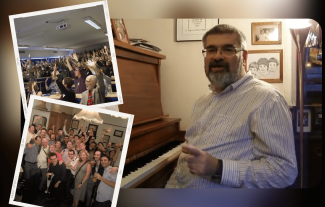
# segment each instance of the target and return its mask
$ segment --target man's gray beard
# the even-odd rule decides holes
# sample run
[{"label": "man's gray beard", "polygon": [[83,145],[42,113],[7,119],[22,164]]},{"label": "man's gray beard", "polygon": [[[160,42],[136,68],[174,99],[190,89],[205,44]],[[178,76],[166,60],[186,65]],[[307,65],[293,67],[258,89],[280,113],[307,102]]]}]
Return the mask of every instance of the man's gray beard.
[{"label": "man's gray beard", "polygon": [[237,72],[238,73],[234,73],[226,71],[226,73],[222,74],[220,74],[212,72],[212,70],[209,71],[209,75],[208,75],[211,82],[213,86],[219,88],[221,87],[225,88],[229,86],[229,85],[234,83],[239,79],[242,65],[242,61],[241,59]]}]

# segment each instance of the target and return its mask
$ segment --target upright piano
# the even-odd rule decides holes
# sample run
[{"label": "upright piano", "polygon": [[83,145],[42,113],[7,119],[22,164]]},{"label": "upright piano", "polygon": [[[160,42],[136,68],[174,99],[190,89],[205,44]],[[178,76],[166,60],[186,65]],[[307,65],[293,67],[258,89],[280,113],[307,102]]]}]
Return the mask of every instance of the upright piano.
[{"label": "upright piano", "polygon": [[160,75],[160,70],[161,60],[166,58],[164,55],[137,47],[118,41],[114,40],[119,75],[124,105],[119,105],[119,111],[135,115],[127,153],[126,160],[121,183],[121,188],[163,188],[168,180],[176,165],[178,157],[181,151],[180,144],[184,141],[184,137],[180,135],[180,118],[171,118],[163,112],[161,100]]}]

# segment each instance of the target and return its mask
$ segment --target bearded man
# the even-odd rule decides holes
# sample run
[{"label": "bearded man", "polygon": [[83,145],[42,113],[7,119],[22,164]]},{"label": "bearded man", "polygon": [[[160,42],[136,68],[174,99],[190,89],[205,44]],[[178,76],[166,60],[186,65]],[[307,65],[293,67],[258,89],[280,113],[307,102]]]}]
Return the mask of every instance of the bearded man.
[{"label": "bearded man", "polygon": [[217,25],[206,33],[203,37],[203,50],[205,74],[210,82],[209,87],[211,91],[203,96],[194,104],[190,124],[185,136],[186,142],[182,147],[182,152],[178,160],[177,166],[167,183],[166,188],[283,188],[292,184],[297,176],[297,166],[295,152],[294,140],[290,110],[283,96],[271,85],[255,78],[246,72],[245,68],[247,60],[246,38],[244,34],[236,28],[229,25]]}]

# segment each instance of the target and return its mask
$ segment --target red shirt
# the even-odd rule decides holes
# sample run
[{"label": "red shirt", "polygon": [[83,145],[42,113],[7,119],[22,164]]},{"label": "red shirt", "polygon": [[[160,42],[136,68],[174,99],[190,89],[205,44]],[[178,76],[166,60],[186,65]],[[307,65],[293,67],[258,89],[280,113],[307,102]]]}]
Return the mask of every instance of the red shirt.
[{"label": "red shirt", "polygon": [[[63,161],[63,159],[60,153],[58,152],[56,152],[57,156],[58,162],[61,161]],[[48,168],[51,162],[50,158],[48,158]]]},{"label": "red shirt", "polygon": [[89,106],[90,105],[94,105],[94,103],[92,93],[90,90],[89,93],[87,105]]}]

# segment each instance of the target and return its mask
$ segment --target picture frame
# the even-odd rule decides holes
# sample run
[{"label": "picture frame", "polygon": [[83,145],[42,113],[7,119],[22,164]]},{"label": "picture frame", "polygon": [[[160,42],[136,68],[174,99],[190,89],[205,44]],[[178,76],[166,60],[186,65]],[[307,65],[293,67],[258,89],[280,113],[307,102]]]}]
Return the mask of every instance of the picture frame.
[{"label": "picture frame", "polygon": [[124,132],[119,130],[115,130],[114,132],[114,136],[118,137],[122,137]]},{"label": "picture frame", "polygon": [[80,120],[72,120],[71,123],[71,128],[74,129],[78,129],[79,121]]},{"label": "picture frame", "polygon": [[[311,132],[311,125],[312,121],[311,118],[312,120],[311,113],[311,109],[304,109],[303,112],[304,116],[303,127],[303,132]],[[301,110],[297,109],[297,119],[296,119],[297,121],[296,126],[297,132],[300,132],[300,111]]]},{"label": "picture frame", "polygon": [[[42,118],[36,121],[35,126],[36,129],[38,125],[41,124],[43,128],[44,127],[45,127],[47,123],[47,118],[43,116],[42,117]],[[35,119],[40,115],[34,115],[33,118],[32,123],[34,123]]]},{"label": "picture frame", "polygon": [[248,53],[246,68],[246,72],[250,72],[253,76],[253,77],[264,81],[270,83],[283,83],[283,51],[284,50],[281,49],[277,50],[249,50]]},{"label": "picture frame", "polygon": [[88,130],[93,129],[96,134],[97,134],[98,125],[89,124],[88,126]]},{"label": "picture frame", "polygon": [[252,22],[251,25],[251,41],[252,45],[267,45],[282,44],[282,23],[280,22]]},{"label": "picture frame", "polygon": [[204,34],[214,26],[219,24],[219,19],[176,19],[176,42],[193,41],[202,41],[202,38]]},{"label": "picture frame", "polygon": [[116,143],[111,143],[111,148],[114,148]]},{"label": "picture frame", "polygon": [[122,42],[128,43],[128,44],[130,43],[129,38],[124,21],[123,19],[111,19],[112,30],[113,32],[113,37],[114,37],[118,40]]},{"label": "picture frame", "polygon": [[109,142],[110,138],[110,135],[104,135],[103,142],[104,146],[107,146],[105,145]]}]

